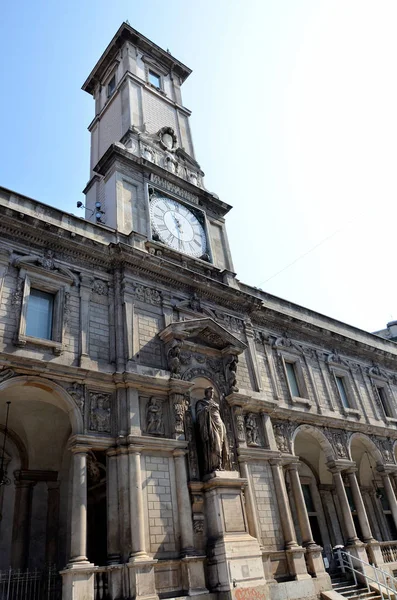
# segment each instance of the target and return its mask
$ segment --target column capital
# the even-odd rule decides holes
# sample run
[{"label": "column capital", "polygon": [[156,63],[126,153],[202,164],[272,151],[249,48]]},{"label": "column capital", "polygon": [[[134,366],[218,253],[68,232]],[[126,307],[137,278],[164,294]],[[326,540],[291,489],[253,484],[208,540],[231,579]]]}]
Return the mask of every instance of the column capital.
[{"label": "column capital", "polygon": [[128,453],[131,454],[141,455],[143,448],[143,446],[138,446],[134,444],[129,444],[128,447]]},{"label": "column capital", "polygon": [[176,458],[181,458],[185,456],[188,452],[188,450],[186,449],[177,449],[173,451],[173,457]]},{"label": "column capital", "polygon": [[293,460],[293,461],[285,463],[284,465],[287,471],[299,471],[300,461],[298,460]]},{"label": "column capital", "polygon": [[272,458],[269,460],[269,464],[272,466],[281,466],[282,464],[282,458],[280,457],[274,457],[276,458]]},{"label": "column capital", "polygon": [[111,457],[115,457],[119,453],[117,448],[110,448],[106,451],[106,455],[111,458]]},{"label": "column capital", "polygon": [[80,443],[76,443],[70,446],[69,445],[69,450],[74,454],[82,454],[87,455],[91,449],[89,446]]},{"label": "column capital", "polygon": [[348,475],[354,475],[358,472],[358,468],[356,467],[351,467],[343,471]]}]

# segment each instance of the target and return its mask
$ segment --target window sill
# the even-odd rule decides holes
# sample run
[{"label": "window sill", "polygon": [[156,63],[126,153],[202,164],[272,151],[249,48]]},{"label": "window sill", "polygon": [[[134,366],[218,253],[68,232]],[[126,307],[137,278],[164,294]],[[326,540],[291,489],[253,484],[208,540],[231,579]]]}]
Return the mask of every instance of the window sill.
[{"label": "window sill", "polygon": [[292,403],[298,405],[302,406],[302,405],[308,408],[310,408],[312,407],[312,403],[309,399],[305,398],[292,396],[291,399]]},{"label": "window sill", "polygon": [[359,411],[355,409],[343,408],[343,411],[346,416],[352,416],[358,419],[361,419],[361,415]]},{"label": "window sill", "polygon": [[23,335],[18,335],[17,345],[21,346],[25,346],[27,344],[31,344],[47,348],[53,348],[54,354],[58,355],[62,353],[63,347],[62,343],[52,340],[50,340]]}]

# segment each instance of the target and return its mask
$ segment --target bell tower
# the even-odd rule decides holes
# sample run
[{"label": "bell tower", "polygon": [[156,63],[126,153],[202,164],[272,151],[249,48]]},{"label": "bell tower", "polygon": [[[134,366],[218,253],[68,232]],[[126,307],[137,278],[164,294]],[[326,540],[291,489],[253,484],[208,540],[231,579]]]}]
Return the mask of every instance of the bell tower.
[{"label": "bell tower", "polygon": [[182,104],[181,86],[191,72],[189,68],[135,30],[128,23],[123,23],[88,77],[82,89],[92,95],[95,101],[95,116],[89,127],[91,137],[90,179],[84,191],[86,195],[86,218],[117,230],[127,236],[134,232],[144,237],[149,250],[163,252],[171,257],[175,254],[184,255],[187,261],[198,260],[210,263],[222,271],[231,273],[233,269],[224,222],[224,217],[231,207],[205,188],[203,182],[204,174],[195,158],[189,122],[190,111]]}]

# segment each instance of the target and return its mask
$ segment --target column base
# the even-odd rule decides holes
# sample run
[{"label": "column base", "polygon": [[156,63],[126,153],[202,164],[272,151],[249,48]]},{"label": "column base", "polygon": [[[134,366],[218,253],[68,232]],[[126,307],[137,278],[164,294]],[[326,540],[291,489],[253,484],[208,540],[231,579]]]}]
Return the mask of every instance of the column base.
[{"label": "column base", "polygon": [[325,572],[324,562],[322,556],[322,547],[321,547],[314,544],[306,547],[306,561],[308,573],[312,576],[316,577],[319,575],[323,575],[326,571]]},{"label": "column base", "polygon": [[154,566],[158,561],[146,556],[146,560],[142,554],[138,557],[131,557],[128,564],[130,588],[130,596],[136,600],[158,600],[158,596],[156,592],[154,572]]},{"label": "column base", "polygon": [[300,580],[311,579],[311,575],[308,574],[306,566],[305,555],[305,549],[300,546],[295,547],[291,547],[286,549],[286,555],[288,563],[290,574],[294,576],[295,580]]},{"label": "column base", "polygon": [[375,565],[376,566],[382,565],[384,563],[383,558],[381,551],[379,542],[375,540],[372,540],[367,543],[367,551],[370,564],[371,563]]},{"label": "column base", "polygon": [[181,559],[183,589],[189,596],[193,596],[203,594],[207,594],[208,590],[205,585],[204,562],[206,558],[205,556],[187,556]]},{"label": "column base", "polygon": [[65,570],[89,569],[93,568],[95,566],[94,563],[90,563],[87,559],[83,559],[81,560],[77,559],[75,560],[70,560],[68,564],[66,565]]},{"label": "column base", "polygon": [[[75,563],[61,572],[63,581],[62,584],[62,600],[94,600],[94,573],[90,568],[95,566],[87,561],[88,562],[79,566]],[[91,567],[87,570],[87,566]]]}]

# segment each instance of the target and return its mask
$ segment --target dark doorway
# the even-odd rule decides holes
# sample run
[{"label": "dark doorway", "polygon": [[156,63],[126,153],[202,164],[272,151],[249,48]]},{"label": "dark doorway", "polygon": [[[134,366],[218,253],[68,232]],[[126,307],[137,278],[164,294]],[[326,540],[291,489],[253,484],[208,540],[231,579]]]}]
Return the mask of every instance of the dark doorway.
[{"label": "dark doorway", "polygon": [[107,511],[106,488],[106,455],[102,452],[90,452],[87,463],[88,479],[87,518],[87,556],[88,560],[98,566],[103,566],[107,564]]}]

